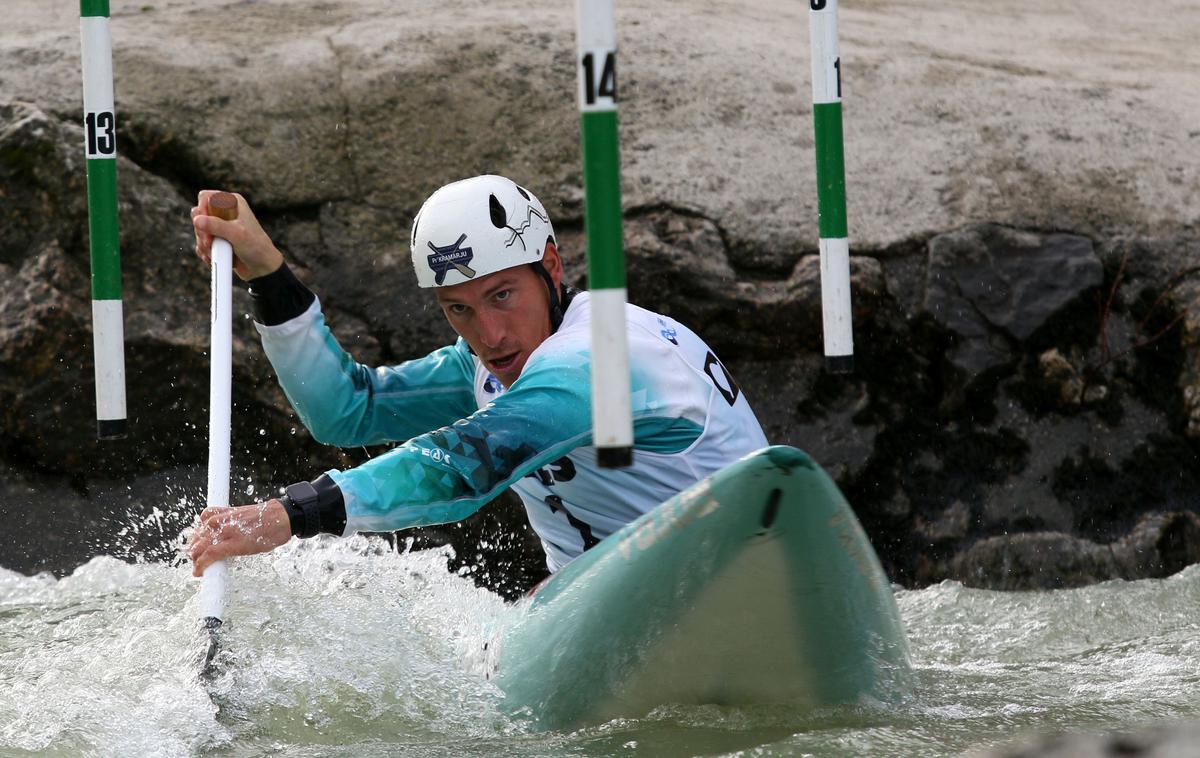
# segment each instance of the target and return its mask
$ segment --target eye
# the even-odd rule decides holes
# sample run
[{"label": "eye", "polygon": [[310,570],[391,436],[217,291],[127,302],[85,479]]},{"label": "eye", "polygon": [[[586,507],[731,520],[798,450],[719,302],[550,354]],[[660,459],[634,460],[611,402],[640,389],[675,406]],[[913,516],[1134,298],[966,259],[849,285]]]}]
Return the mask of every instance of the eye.
[{"label": "eye", "polygon": [[446,312],[456,315],[463,315],[467,310],[467,306],[460,303],[452,303],[445,306]]},{"label": "eye", "polygon": [[496,292],[494,296],[496,300],[501,302],[506,301],[511,297],[511,290],[506,289]]}]

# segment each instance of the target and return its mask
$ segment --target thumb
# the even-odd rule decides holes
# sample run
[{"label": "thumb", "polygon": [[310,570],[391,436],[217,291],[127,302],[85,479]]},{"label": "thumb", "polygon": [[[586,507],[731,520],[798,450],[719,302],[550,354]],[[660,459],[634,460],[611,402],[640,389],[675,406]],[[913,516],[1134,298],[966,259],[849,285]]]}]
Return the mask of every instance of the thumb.
[{"label": "thumb", "polygon": [[209,518],[224,516],[233,510],[232,507],[226,506],[211,506],[203,509],[199,517],[201,522],[207,521]]},{"label": "thumb", "polygon": [[227,221],[213,216],[197,215],[193,220],[194,225],[197,230],[216,238],[221,238],[226,240],[236,247],[241,240],[244,233],[243,227],[235,221]]}]

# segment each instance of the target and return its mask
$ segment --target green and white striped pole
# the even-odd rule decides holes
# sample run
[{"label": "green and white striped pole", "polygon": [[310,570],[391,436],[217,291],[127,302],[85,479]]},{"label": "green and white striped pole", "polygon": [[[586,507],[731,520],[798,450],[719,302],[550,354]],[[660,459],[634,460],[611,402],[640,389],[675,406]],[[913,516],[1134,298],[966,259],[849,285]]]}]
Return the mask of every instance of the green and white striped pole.
[{"label": "green and white striped pole", "polygon": [[851,372],[854,366],[848,239],[846,212],[843,134],[837,0],[809,0],[813,104],[818,198],[824,348],[827,370],[837,373]]},{"label": "green and white striped pole", "polygon": [[80,0],[80,13],[86,164],[91,262],[91,281],[98,436],[102,439],[120,438],[126,434],[125,372],[116,171],[116,126],[108,0]]},{"label": "green and white striped pole", "polygon": [[577,0],[577,62],[579,73],[579,91],[589,286],[591,303],[593,435],[599,465],[610,469],[632,464],[633,427],[631,413],[631,385],[625,313],[626,286],[620,182],[617,115],[615,25],[613,0]]}]

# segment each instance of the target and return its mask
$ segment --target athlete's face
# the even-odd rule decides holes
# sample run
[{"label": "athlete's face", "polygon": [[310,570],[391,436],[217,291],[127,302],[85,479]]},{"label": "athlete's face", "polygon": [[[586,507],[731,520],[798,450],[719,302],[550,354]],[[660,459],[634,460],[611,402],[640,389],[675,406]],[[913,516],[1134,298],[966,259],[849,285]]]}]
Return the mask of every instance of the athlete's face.
[{"label": "athlete's face", "polygon": [[[489,371],[505,386],[511,386],[520,374],[531,353],[550,336],[549,295],[545,282],[530,266],[524,265],[483,276],[476,280],[437,289],[436,294],[440,306],[454,330],[464,338]],[[562,278],[562,264],[553,243],[548,242],[543,263],[557,290]]]}]

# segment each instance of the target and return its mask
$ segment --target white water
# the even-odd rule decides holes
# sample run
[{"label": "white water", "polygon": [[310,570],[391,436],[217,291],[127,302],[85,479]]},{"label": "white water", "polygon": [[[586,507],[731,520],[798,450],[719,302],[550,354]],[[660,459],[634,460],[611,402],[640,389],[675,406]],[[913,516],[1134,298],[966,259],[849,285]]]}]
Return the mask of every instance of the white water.
[{"label": "white water", "polygon": [[502,600],[445,571],[445,556],[436,551],[398,555],[378,541],[321,539],[290,544],[272,555],[238,560],[231,574],[222,673],[206,684],[196,674],[205,642],[196,622],[196,583],[185,566],[131,565],[100,557],[60,581],[0,571],[0,755],[271,755],[685,755],[730,753],[744,755],[952,755],[974,747],[1003,744],[1028,731],[1112,729],[1200,715],[1200,566],[1165,580],[1114,582],[1077,591],[996,594],[949,584],[898,594],[918,674],[918,689],[900,707],[866,703],[808,714],[787,706],[747,708],[663,707],[641,719],[621,720],[571,733],[535,733],[497,711],[498,691],[484,678],[483,641],[506,610]]}]

